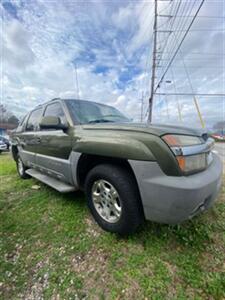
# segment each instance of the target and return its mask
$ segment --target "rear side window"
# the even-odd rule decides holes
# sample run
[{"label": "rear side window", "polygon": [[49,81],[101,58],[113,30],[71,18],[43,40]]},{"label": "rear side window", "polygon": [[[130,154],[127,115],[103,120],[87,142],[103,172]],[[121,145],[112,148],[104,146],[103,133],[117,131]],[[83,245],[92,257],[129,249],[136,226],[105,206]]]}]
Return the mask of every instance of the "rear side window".
[{"label": "rear side window", "polygon": [[57,102],[55,103],[49,104],[46,109],[44,113],[44,116],[55,116],[60,118],[62,124],[66,124],[66,119],[65,114],[61,105],[59,102]]},{"label": "rear side window", "polygon": [[42,114],[42,108],[35,110],[32,112],[31,113],[28,119],[26,127],[26,131],[32,131],[37,130],[39,129],[39,125]]}]

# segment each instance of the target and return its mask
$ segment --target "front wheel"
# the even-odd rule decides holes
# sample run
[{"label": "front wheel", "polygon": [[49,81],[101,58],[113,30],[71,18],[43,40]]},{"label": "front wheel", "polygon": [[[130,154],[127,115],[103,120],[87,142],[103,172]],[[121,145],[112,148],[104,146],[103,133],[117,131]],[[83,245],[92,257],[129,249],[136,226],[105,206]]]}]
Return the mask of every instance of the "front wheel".
[{"label": "front wheel", "polygon": [[31,177],[27,174],[26,173],[27,168],[23,163],[19,155],[18,154],[16,161],[18,176],[19,174],[20,178],[25,179],[27,179]]},{"label": "front wheel", "polygon": [[95,220],[104,230],[125,235],[134,232],[142,222],[144,218],[139,194],[136,182],[129,172],[118,166],[104,164],[94,167],[88,174],[85,184],[85,190],[87,197],[88,206]]}]

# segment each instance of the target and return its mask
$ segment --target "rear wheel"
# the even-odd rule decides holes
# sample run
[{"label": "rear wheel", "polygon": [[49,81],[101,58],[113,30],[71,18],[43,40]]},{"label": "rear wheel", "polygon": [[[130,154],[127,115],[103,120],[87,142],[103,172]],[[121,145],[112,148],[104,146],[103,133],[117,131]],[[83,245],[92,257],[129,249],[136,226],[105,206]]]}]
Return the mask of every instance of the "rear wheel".
[{"label": "rear wheel", "polygon": [[16,163],[17,167],[17,171],[20,177],[20,178],[25,179],[27,179],[31,177],[27,174],[26,173],[27,168],[23,163],[19,155],[17,155]]},{"label": "rear wheel", "polygon": [[144,218],[139,194],[135,180],[129,172],[118,166],[104,164],[97,166],[90,171],[85,182],[85,190],[87,197],[88,205],[93,216],[96,221],[104,230],[117,233],[124,235],[134,232],[142,222]]}]

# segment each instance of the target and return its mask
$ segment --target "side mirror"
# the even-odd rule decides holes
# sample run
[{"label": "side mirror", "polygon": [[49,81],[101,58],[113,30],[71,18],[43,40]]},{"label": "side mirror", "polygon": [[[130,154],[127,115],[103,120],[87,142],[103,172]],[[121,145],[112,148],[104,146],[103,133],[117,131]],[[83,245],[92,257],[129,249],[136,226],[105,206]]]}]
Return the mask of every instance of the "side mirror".
[{"label": "side mirror", "polygon": [[40,128],[43,129],[49,129],[64,130],[68,129],[68,126],[61,123],[61,121],[59,117],[53,116],[46,116],[44,117],[43,117],[40,123]]}]

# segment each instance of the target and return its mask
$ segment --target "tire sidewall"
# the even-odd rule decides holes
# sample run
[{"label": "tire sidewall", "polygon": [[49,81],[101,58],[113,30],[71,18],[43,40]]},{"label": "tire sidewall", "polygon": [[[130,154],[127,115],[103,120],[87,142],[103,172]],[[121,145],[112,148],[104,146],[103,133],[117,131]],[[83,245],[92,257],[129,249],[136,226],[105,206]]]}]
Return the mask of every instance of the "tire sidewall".
[{"label": "tire sidewall", "polygon": [[[20,178],[25,179],[29,178],[29,176],[30,175],[26,174],[26,169],[27,169],[22,161],[22,160],[18,154],[16,161],[18,176],[19,174]],[[21,173],[20,168],[19,164],[20,162],[23,169]]]},{"label": "tire sidewall", "polygon": [[[138,199],[138,195],[135,188],[133,183],[129,178],[129,173],[121,169],[114,166],[109,166],[107,171],[107,166],[103,166],[106,167],[101,169],[97,167],[92,170],[87,177],[85,188],[87,199],[88,206],[94,218],[101,228],[107,231],[122,234],[127,234],[133,231],[138,223],[137,218],[140,211],[138,208],[134,213],[130,206],[131,202],[135,203]],[[117,222],[113,223],[108,222],[102,218],[96,210],[93,202],[92,195],[92,187],[95,181],[100,179],[105,180],[112,184],[117,191],[119,196],[122,210],[120,218]],[[124,180],[127,178],[127,181]]]}]

